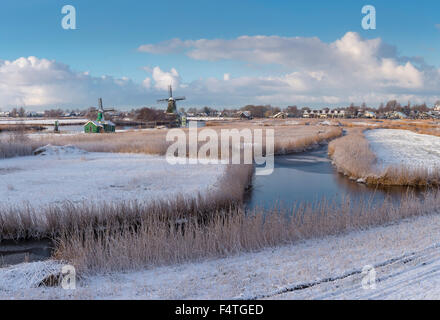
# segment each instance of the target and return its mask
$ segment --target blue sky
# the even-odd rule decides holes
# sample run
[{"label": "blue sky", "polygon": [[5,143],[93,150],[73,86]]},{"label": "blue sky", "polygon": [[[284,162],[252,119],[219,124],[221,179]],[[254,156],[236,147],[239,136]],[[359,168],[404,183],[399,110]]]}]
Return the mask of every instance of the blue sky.
[{"label": "blue sky", "polygon": [[[142,84],[147,77],[151,78],[150,91],[139,92],[135,99],[126,99],[128,105],[153,104],[156,98],[166,93],[160,86],[155,86],[155,78],[147,71],[157,67],[163,72],[168,72],[175,67],[179,78],[174,85],[189,97],[185,105],[191,105],[190,94],[194,94],[194,105],[212,104],[220,99],[219,105],[232,106],[243,103],[270,103],[270,99],[262,98],[273,95],[269,92],[251,92],[250,88],[243,87],[242,93],[229,89],[229,100],[219,92],[220,83],[214,89],[209,86],[209,78],[223,79],[226,72],[231,78],[267,80],[296,72],[328,72],[327,68],[317,71],[301,65],[279,63],[275,60],[264,63],[245,57],[237,59],[237,55],[214,60],[194,58],[186,54],[186,46],[179,51],[165,54],[161,53],[141,52],[137,49],[143,44],[157,44],[175,38],[182,40],[221,39],[227,42],[242,36],[277,36],[283,38],[318,38],[322,43],[331,44],[350,32],[356,33],[362,40],[377,39],[395,49],[394,60],[401,65],[406,65],[405,57],[421,57],[430,68],[438,69],[440,65],[440,29],[436,27],[440,20],[437,16],[440,9],[440,1],[399,1],[395,0],[371,1],[342,0],[334,1],[171,1],[59,0],[2,0],[0,14],[0,60],[13,62],[22,57],[34,56],[68,66],[72,72],[87,72],[92,79],[107,75],[114,78],[129,78],[133,86]],[[274,92],[272,104],[286,105],[291,104],[305,105],[336,104],[350,102],[342,97],[319,101],[320,92],[315,88],[320,84],[315,82],[313,90],[293,88],[292,102],[281,98],[281,92]],[[396,97],[430,100],[438,98],[432,90],[422,91],[419,82],[411,80],[412,86],[393,83],[387,92],[380,86],[381,95],[371,99],[371,104],[377,104],[381,98]],[[62,101],[58,98],[31,99],[23,91],[16,97],[0,98],[0,102],[5,106],[20,104],[32,106],[45,105],[83,105],[89,97],[75,101]],[[367,4],[375,5],[377,15],[377,30],[363,30],[361,26],[361,8]],[[61,7],[67,4],[73,5],[77,12],[77,30],[65,30],[61,28]],[[52,88],[35,89],[37,84],[26,84],[34,89],[25,92],[54,92]],[[202,95],[196,89],[201,87],[214,94],[204,100]],[[366,90],[355,97],[367,100],[369,94]],[[124,105],[124,93],[122,93],[114,104]],[[387,84],[393,79],[386,70]],[[331,92],[327,90],[320,95],[328,97]],[[373,53],[374,59],[382,59],[380,55]],[[244,80],[237,83],[238,87],[244,86]],[[96,93],[106,94],[95,87]],[[430,77],[422,82],[436,80]],[[416,66],[421,73],[422,66]],[[301,97],[296,103],[295,96]],[[376,91],[373,85],[369,90]],[[309,102],[305,96],[311,97]]]}]

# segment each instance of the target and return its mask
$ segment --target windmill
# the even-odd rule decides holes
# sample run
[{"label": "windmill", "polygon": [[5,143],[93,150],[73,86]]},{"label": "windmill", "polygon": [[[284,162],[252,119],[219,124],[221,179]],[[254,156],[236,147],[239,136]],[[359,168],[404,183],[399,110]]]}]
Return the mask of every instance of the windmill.
[{"label": "windmill", "polygon": [[98,111],[97,120],[95,121],[89,121],[85,124],[84,125],[84,132],[87,133],[115,132],[116,128],[115,124],[114,123],[110,121],[106,121],[104,115],[105,112],[114,111],[114,109],[104,109],[103,106],[102,102],[102,98],[99,98],[98,102],[99,108],[98,106]]},{"label": "windmill", "polygon": [[174,98],[172,95],[172,86],[170,85],[168,86],[169,92],[169,98],[161,99],[157,100],[157,102],[168,102],[168,107],[166,113],[175,114],[177,113],[176,101],[184,100],[187,98],[183,97],[178,97]]},{"label": "windmill", "polygon": [[98,111],[97,121],[99,122],[103,122],[105,121],[104,114],[106,112],[114,111],[114,109],[104,109],[103,107],[102,98],[99,98],[98,103],[99,106]]}]

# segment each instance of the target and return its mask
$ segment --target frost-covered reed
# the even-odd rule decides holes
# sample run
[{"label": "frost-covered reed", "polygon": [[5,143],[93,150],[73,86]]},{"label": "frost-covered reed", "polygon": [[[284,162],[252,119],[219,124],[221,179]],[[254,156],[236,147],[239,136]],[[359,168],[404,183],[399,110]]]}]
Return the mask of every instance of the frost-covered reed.
[{"label": "frost-covered reed", "polygon": [[330,142],[328,151],[331,158],[338,171],[354,180],[359,179],[368,184],[377,185],[414,186],[440,186],[440,165],[435,168],[413,167],[411,168],[404,165],[397,165],[381,168],[377,165],[377,160],[376,156],[370,148],[369,143],[363,133],[363,129],[348,129],[348,134]]},{"label": "frost-covered reed", "polygon": [[[291,211],[277,209],[267,212],[256,210],[247,213],[241,206],[231,206],[227,208],[216,208],[210,207],[190,206],[181,202],[163,207],[159,205],[147,211],[131,208],[123,214],[131,219],[105,219],[105,224],[99,228],[95,220],[87,220],[79,227],[65,229],[57,239],[56,258],[69,261],[82,271],[91,273],[118,270],[128,270],[193,261],[210,258],[227,256],[295,242],[306,239],[339,234],[385,224],[404,218],[436,212],[440,207],[440,199],[437,192],[433,192],[420,199],[408,194],[398,206],[387,200],[380,204],[364,203],[353,205],[348,198],[342,205],[323,200],[319,206],[300,205]],[[117,208],[107,207],[105,210],[112,212]],[[169,210],[176,205],[178,210]]]},{"label": "frost-covered reed", "polygon": [[[105,134],[91,134],[67,135],[61,134],[55,135],[43,134],[39,137],[35,136],[31,139],[27,137],[24,133],[20,131],[12,133],[4,138],[0,139],[0,158],[6,158],[20,156],[31,155],[36,148],[49,144],[56,145],[73,145],[81,149],[91,152],[138,153],[160,155],[165,155],[169,146],[173,142],[166,142],[167,129],[158,130],[154,130],[133,131]],[[337,127],[284,125],[282,126],[272,126],[264,127],[263,131],[267,129],[274,129],[275,133],[275,141],[274,152],[277,154],[283,154],[303,151],[309,148],[330,140],[342,134],[342,129]],[[219,133],[219,156],[221,156],[220,147],[221,143],[220,138],[220,130],[237,128],[240,130],[244,128],[259,129],[259,125],[251,124],[238,123],[215,127],[211,127]],[[203,145],[204,141],[199,141],[199,147]]]},{"label": "frost-covered reed", "polygon": [[37,142],[33,141],[26,136],[22,131],[16,131],[12,133],[1,137],[0,138],[0,159],[9,158],[19,156],[24,156],[31,155],[34,149],[41,145]]}]

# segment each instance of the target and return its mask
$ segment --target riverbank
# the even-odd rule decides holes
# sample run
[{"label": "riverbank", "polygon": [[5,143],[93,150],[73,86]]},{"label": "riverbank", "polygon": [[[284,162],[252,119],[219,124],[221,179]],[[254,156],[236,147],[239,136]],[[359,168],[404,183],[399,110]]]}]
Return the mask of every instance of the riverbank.
[{"label": "riverbank", "polygon": [[438,150],[440,143],[440,137],[416,133],[407,130],[385,129],[378,129],[366,130],[357,128],[347,130],[347,135],[341,138],[332,141],[329,145],[329,154],[337,170],[351,179],[360,182],[373,185],[406,186],[440,186],[440,154]]}]

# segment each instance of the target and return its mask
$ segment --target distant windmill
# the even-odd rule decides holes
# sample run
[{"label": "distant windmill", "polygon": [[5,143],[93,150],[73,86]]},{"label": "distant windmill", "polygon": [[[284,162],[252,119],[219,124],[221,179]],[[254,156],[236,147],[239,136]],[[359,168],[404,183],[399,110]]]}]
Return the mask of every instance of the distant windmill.
[{"label": "distant windmill", "polygon": [[103,107],[102,98],[99,98],[98,103],[99,104],[98,113],[97,121],[105,121],[104,113],[107,112],[114,111],[114,109],[104,109]]},{"label": "distant windmill", "polygon": [[176,114],[177,112],[176,101],[184,100],[187,98],[183,97],[178,97],[174,98],[172,95],[172,87],[170,84],[168,88],[169,90],[169,98],[156,100],[158,101],[156,102],[168,102],[168,107],[166,112]]},{"label": "distant windmill", "polygon": [[104,109],[103,106],[102,102],[102,98],[99,98],[98,103],[99,104],[98,111],[97,120],[95,121],[89,121],[85,124],[84,125],[84,132],[87,133],[115,132],[116,127],[114,123],[110,121],[106,121],[104,115],[104,113],[110,111],[114,111],[114,109]]}]

